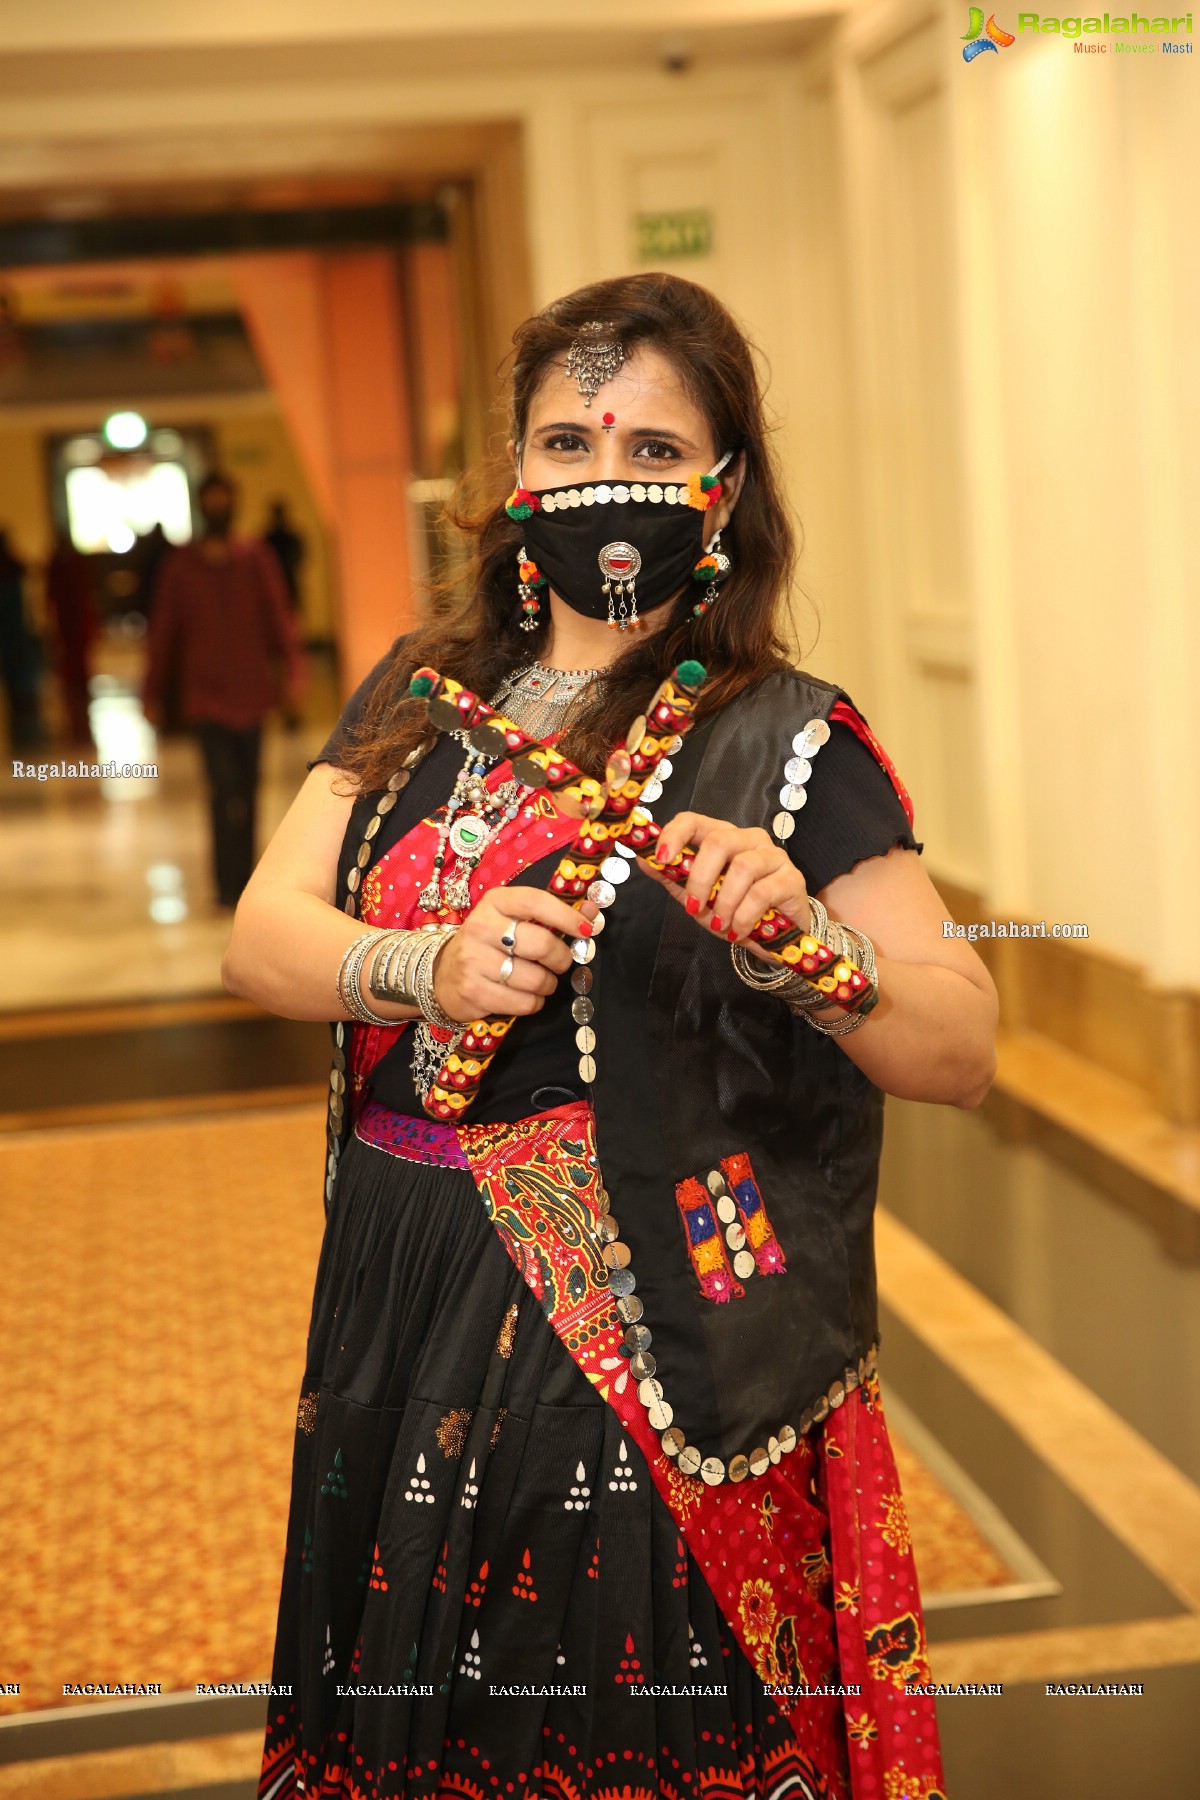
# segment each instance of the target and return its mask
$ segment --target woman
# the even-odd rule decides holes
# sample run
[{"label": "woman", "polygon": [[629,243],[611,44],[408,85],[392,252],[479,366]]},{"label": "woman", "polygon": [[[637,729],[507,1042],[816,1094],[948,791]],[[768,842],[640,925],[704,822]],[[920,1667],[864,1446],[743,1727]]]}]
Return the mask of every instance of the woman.
[{"label": "woman", "polygon": [[[943,904],[921,870],[900,781],[846,695],[793,669],[774,626],[793,550],[747,342],[711,293],[677,278],[645,274],[580,289],[517,332],[507,480],[474,515],[477,559],[457,612],[397,640],[353,697],[243,894],[223,969],[226,986],[290,1018],[335,1019],[326,1210],[298,1422],[273,1682],[259,1795],[844,1796],[934,1800],[942,1786],[933,1701],[906,1689],[929,1676],[906,1523],[879,1402],[871,1231],[884,1092],[969,1107],[993,1076],[994,989],[968,945],[942,937]],[[643,797],[661,830],[655,867],[614,850],[575,907],[549,887],[580,826],[463,733],[436,732],[407,682],[422,664],[454,678],[594,777],[624,773],[660,681],[685,657],[707,670],[690,730],[677,732]],[[867,976],[873,1009],[831,1007],[822,991],[771,964],[747,935],[770,907],[813,927]],[[445,1122],[424,1106],[469,1020],[514,1019],[468,1110]],[[687,844],[697,851],[684,886],[661,872]]]}]

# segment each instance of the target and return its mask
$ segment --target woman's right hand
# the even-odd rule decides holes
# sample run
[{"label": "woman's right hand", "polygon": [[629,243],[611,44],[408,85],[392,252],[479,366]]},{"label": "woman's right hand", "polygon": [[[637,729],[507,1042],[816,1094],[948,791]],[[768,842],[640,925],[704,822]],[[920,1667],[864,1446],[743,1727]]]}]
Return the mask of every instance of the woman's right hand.
[{"label": "woman's right hand", "polygon": [[[590,933],[590,922],[601,909],[586,898],[577,908],[545,890],[525,884],[487,888],[439,953],[434,966],[434,992],[439,1003],[450,1016],[463,1023],[474,1019],[523,1015],[539,1011],[573,961],[569,939]],[[501,942],[502,935],[515,929],[516,944],[510,953]],[[514,967],[508,982],[500,980],[500,970],[509,955]]]}]

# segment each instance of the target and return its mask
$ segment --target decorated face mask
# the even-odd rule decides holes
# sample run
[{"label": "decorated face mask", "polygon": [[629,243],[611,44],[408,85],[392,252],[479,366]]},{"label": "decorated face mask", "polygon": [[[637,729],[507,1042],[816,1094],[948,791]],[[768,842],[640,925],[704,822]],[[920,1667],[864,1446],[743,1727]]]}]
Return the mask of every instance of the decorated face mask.
[{"label": "decorated face mask", "polygon": [[722,489],[717,477],[734,453],[729,450],[707,475],[694,474],[682,482],[634,481],[565,486],[532,492],[519,483],[505,506],[508,516],[525,524],[522,568],[532,565],[537,581],[548,584],[576,612],[622,630],[645,628],[639,612],[653,611],[671,599],[692,578],[710,584],[726,559],[706,554],[705,514],[720,500]]}]

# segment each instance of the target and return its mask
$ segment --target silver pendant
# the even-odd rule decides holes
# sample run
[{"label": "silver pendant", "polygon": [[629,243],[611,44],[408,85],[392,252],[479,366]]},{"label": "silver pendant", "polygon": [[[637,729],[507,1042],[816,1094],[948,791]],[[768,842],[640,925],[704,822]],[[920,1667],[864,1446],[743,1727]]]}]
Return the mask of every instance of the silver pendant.
[{"label": "silver pendant", "polygon": [[449,843],[458,857],[471,857],[477,855],[487,842],[491,834],[485,821],[477,814],[465,811],[456,817],[449,833]]},{"label": "silver pendant", "polygon": [[625,540],[617,540],[602,547],[598,555],[599,566],[606,580],[615,581],[620,586],[632,582],[642,568],[642,558],[635,546]]}]

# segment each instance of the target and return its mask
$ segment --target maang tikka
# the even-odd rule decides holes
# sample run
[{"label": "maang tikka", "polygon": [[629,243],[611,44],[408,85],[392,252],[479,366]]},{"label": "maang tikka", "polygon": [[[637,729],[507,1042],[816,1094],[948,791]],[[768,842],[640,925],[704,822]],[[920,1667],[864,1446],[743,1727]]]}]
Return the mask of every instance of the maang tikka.
[{"label": "maang tikka", "polygon": [[625,352],[614,325],[604,321],[590,321],[582,326],[568,352],[566,367],[567,376],[574,378],[585,405],[589,406],[597,390],[615,375],[623,365]]}]

